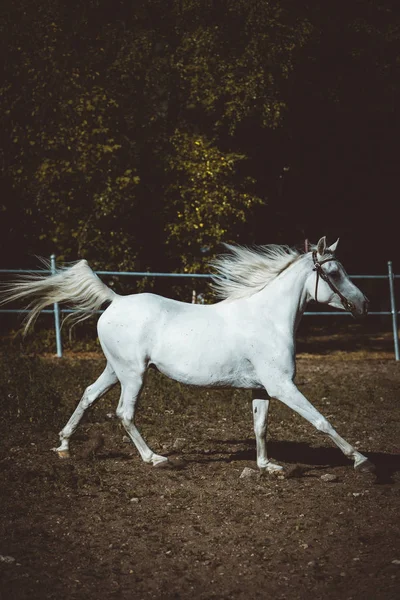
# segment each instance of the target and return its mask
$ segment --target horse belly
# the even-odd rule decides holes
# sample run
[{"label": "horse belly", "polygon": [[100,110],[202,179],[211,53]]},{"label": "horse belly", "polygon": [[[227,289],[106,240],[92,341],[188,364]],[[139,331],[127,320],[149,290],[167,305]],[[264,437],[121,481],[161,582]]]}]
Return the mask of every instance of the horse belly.
[{"label": "horse belly", "polygon": [[186,338],[182,344],[180,339],[175,339],[173,344],[165,343],[160,346],[151,358],[151,362],[162,373],[171,378],[182,383],[206,387],[233,387],[248,388],[257,387],[257,378],[252,364],[240,352],[236,352],[233,348],[225,348],[215,340],[210,340],[206,343],[200,345],[196,339],[191,340]]}]

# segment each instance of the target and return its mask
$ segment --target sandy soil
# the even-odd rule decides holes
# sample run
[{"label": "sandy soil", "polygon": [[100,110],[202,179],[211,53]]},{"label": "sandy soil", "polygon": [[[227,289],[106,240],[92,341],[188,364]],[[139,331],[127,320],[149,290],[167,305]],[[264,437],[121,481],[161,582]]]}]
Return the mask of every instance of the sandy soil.
[{"label": "sandy soil", "polygon": [[[269,455],[285,467],[285,477],[260,476],[256,470],[250,394],[237,391],[211,391],[186,388],[151,372],[144,392],[137,420],[140,430],[153,448],[175,460],[176,468],[156,469],[142,463],[133,447],[124,440],[124,432],[114,415],[118,394],[116,389],[94,407],[72,441],[72,459],[61,461],[50,450],[57,442],[57,433],[73,409],[85,386],[96,378],[105,361],[95,353],[68,356],[60,360],[50,356],[24,356],[3,351],[0,384],[0,600],[89,599],[259,599],[300,599],[393,600],[398,597],[400,573],[399,501],[400,497],[399,394],[400,365],[389,356],[361,355],[339,352],[331,356],[312,356],[306,352],[299,360],[297,382],[301,390],[332,423],[339,433],[367,454],[377,467],[376,475],[359,475],[331,442],[278,402],[272,404],[269,432]],[[249,477],[240,478],[245,466],[252,470]],[[320,476],[332,474],[336,481],[324,481]]]}]

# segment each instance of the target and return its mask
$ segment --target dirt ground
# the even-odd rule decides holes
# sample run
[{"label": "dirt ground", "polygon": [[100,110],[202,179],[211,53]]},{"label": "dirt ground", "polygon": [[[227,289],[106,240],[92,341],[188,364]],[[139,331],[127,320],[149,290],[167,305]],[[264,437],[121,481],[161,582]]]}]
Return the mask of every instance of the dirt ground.
[{"label": "dirt ground", "polygon": [[[298,361],[297,385],[340,433],[376,464],[377,474],[359,474],[326,437],[278,402],[272,404],[269,428],[269,455],[285,467],[285,477],[260,476],[256,470],[250,394],[242,391],[211,391],[188,388],[150,372],[136,423],[153,449],[175,460],[175,468],[154,469],[141,461],[114,415],[119,390],[99,401],[82,424],[71,444],[72,459],[60,460],[50,449],[57,444],[58,434],[86,386],[101,372],[105,360],[94,352],[60,358],[3,351],[0,381],[0,600],[99,599],[289,599],[391,600],[399,597],[400,566],[399,507],[400,494],[399,401],[400,366],[390,354],[339,352],[324,356],[302,353]],[[252,469],[248,478],[240,477],[245,467]],[[103,438],[105,444],[95,451],[93,445]],[[335,481],[325,481],[320,476],[333,474]]]}]

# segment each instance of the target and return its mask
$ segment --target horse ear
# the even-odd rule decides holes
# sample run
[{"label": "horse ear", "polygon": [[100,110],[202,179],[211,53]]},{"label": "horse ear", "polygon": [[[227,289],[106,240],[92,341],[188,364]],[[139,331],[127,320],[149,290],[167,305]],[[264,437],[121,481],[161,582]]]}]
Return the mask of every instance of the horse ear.
[{"label": "horse ear", "polygon": [[335,253],[336,250],[339,242],[339,237],[336,242],[326,249],[330,252],[333,253]]},{"label": "horse ear", "polygon": [[317,248],[317,253],[321,256],[323,256],[325,254],[326,248],[326,236],[324,236],[318,241]]}]

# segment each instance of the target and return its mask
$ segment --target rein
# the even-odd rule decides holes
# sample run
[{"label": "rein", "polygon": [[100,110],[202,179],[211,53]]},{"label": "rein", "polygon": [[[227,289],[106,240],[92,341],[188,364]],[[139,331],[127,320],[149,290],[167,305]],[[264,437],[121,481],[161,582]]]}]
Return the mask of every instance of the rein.
[{"label": "rein", "polygon": [[318,302],[317,298],[319,278],[323,280],[328,284],[332,291],[338,295],[343,306],[347,311],[352,312],[355,307],[354,304],[345,297],[332,282],[322,268],[323,264],[330,261],[334,261],[338,262],[336,258],[333,257],[327,258],[321,261],[317,261],[317,252],[313,250],[312,255],[314,266],[314,271],[316,271],[315,301]]}]

